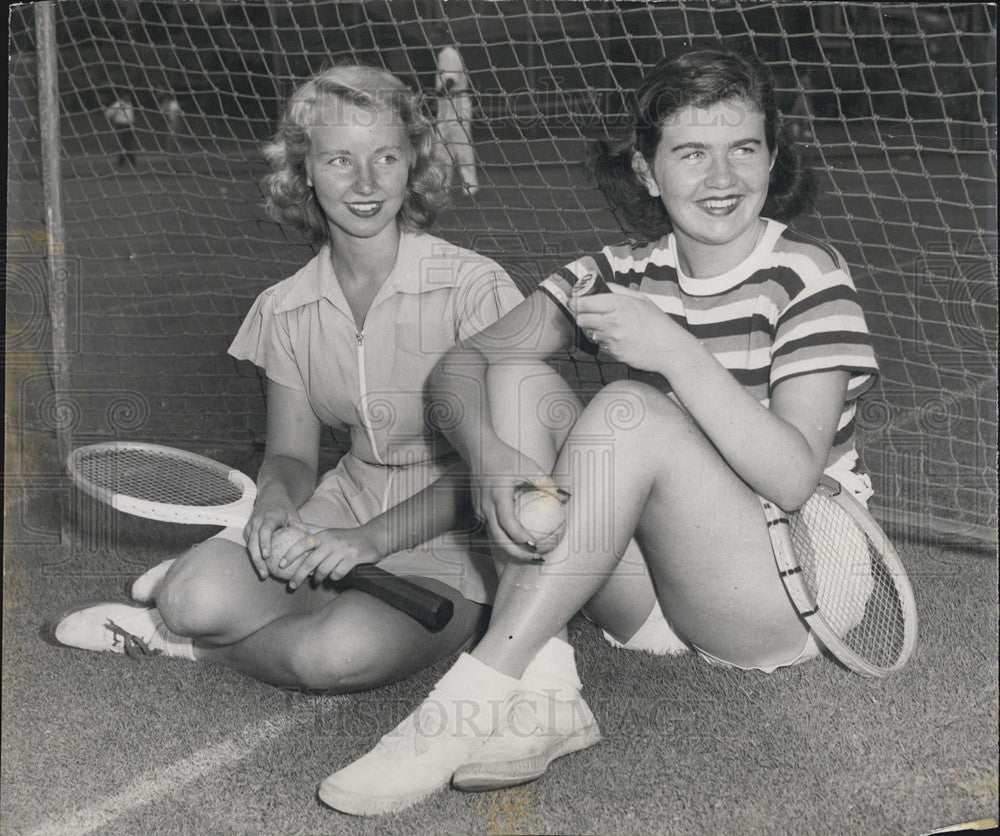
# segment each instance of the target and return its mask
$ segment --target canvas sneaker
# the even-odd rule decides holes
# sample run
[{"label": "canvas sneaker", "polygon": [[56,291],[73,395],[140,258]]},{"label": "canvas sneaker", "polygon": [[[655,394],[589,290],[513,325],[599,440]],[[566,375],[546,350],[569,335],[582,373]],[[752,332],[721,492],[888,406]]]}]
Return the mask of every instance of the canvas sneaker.
[{"label": "canvas sneaker", "polygon": [[325,779],[319,787],[318,794],[323,803],[339,811],[360,816],[386,814],[400,811],[425,799],[448,785],[456,769],[469,760],[498,726],[510,693],[517,681],[491,669],[463,653],[421,705],[390,732],[367,754]]},{"label": "canvas sneaker", "polygon": [[121,602],[82,603],[49,620],[44,633],[51,643],[61,646],[94,651],[120,653],[136,658],[163,655],[194,659],[192,640],[170,633],[157,609]]},{"label": "canvas sneaker", "polygon": [[454,787],[464,791],[494,790],[526,783],[540,778],[553,760],[589,747],[600,741],[602,736],[595,718],[581,695],[577,692],[575,700],[556,699],[552,693],[520,692],[510,699],[505,713],[498,728],[467,762],[456,769],[453,778]]}]

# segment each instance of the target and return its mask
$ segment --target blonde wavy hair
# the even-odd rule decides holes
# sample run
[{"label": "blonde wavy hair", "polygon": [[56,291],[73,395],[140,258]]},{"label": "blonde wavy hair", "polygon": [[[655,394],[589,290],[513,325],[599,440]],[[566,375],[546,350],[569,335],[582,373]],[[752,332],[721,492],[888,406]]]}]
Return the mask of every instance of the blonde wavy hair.
[{"label": "blonde wavy hair", "polygon": [[329,240],[326,218],[306,178],[305,160],[310,148],[309,128],[316,124],[316,113],[323,103],[332,97],[347,103],[376,111],[392,111],[405,127],[412,149],[407,190],[399,215],[400,226],[409,231],[422,231],[432,226],[437,214],[449,204],[449,169],[438,153],[433,123],[422,110],[420,98],[392,74],[376,68],[358,65],[328,68],[302,84],[291,96],[273,139],[262,150],[272,170],[261,182],[267,214],[276,221],[301,229],[313,244],[320,245]]}]

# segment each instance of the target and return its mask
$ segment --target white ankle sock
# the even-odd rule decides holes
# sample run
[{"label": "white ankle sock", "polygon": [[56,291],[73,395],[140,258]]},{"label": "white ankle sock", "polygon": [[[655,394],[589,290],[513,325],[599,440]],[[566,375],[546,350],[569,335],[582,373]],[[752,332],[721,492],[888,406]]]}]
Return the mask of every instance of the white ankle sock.
[{"label": "white ankle sock", "polygon": [[497,728],[504,713],[507,700],[516,689],[520,681],[498,671],[467,653],[462,653],[453,665],[438,682],[423,703],[424,708],[432,713],[432,722],[444,723],[445,727],[451,726],[457,732],[483,737],[488,736]]},{"label": "white ankle sock", "polygon": [[134,581],[131,588],[131,595],[134,600],[145,603],[155,600],[161,582],[168,571],[175,561],[173,558],[162,562],[144,572],[141,576]]},{"label": "white ankle sock", "polygon": [[482,700],[505,699],[517,686],[518,680],[504,674],[477,659],[468,653],[462,653],[456,661],[434,687],[432,694],[453,696],[474,700]]},{"label": "white ankle sock", "polygon": [[179,636],[171,632],[164,623],[157,609],[153,608],[148,611],[154,627],[149,644],[151,650],[158,650],[168,656],[187,659],[192,661],[196,659],[194,652],[193,640],[191,638]]},{"label": "white ankle sock", "polygon": [[574,647],[563,640],[553,636],[542,648],[526,668],[520,682],[522,690],[550,693],[558,699],[578,697],[582,685],[576,668]]}]

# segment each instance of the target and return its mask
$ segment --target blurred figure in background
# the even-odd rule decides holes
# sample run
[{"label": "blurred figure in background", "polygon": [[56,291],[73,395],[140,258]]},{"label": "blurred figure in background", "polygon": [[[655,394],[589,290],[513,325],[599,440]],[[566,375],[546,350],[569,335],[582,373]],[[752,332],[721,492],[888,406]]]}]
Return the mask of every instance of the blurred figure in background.
[{"label": "blurred figure in background", "polygon": [[437,99],[436,125],[439,137],[453,166],[457,168],[467,194],[474,195],[479,187],[474,148],[472,142],[472,104],[470,79],[461,56],[456,47],[446,46],[437,53],[436,89],[440,94]]},{"label": "blurred figure in background", "polygon": [[135,109],[128,94],[118,93],[113,101],[104,111],[105,116],[115,132],[119,144],[120,152],[116,160],[117,168],[123,168],[126,164],[134,168],[136,162],[138,143],[134,128],[135,116]]},{"label": "blurred figure in background", "polygon": [[164,118],[169,134],[169,144],[175,150],[179,150],[179,134],[183,113],[182,109],[174,94],[169,91],[161,91],[158,96],[159,109]]}]

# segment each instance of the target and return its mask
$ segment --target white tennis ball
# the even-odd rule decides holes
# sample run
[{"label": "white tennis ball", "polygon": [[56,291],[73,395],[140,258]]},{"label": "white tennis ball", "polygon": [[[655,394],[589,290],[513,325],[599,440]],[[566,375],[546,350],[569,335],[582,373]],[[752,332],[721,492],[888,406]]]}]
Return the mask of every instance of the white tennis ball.
[{"label": "white tennis ball", "polygon": [[550,551],[560,542],[566,523],[566,511],[563,503],[554,492],[540,490],[535,487],[518,491],[515,500],[515,515],[522,526],[531,534],[539,554]]},{"label": "white tennis ball", "polygon": [[275,558],[279,558],[285,554],[291,547],[301,539],[306,536],[304,532],[296,528],[290,527],[283,527],[274,531],[271,538],[271,555]]}]

